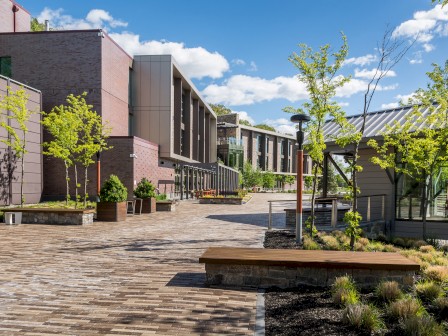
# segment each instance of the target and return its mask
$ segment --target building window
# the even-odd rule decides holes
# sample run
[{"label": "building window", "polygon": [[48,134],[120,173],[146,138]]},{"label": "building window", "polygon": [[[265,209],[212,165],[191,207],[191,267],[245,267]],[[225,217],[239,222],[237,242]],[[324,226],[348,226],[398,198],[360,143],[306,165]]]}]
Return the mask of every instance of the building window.
[{"label": "building window", "polygon": [[284,155],[285,151],[284,145],[285,147],[285,141],[283,140],[282,139],[280,143],[281,151],[281,155]]},{"label": "building window", "polygon": [[0,75],[2,75],[11,78],[12,76],[12,67],[11,58],[10,56],[6,56],[4,57],[0,57]]}]

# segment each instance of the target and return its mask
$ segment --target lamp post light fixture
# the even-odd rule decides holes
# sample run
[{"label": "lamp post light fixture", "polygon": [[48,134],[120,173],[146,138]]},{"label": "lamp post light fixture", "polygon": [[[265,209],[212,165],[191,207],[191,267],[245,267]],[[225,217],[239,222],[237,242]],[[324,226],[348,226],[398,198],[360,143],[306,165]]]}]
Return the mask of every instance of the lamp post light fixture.
[{"label": "lamp post light fixture", "polygon": [[303,192],[302,188],[303,184],[303,151],[304,133],[302,127],[303,123],[310,121],[311,119],[308,115],[302,114],[297,114],[290,117],[291,122],[299,124],[299,128],[296,133],[298,146],[297,155],[297,175],[296,180],[297,184],[296,193],[297,197],[296,212],[296,242],[301,245],[302,243],[302,204]]}]

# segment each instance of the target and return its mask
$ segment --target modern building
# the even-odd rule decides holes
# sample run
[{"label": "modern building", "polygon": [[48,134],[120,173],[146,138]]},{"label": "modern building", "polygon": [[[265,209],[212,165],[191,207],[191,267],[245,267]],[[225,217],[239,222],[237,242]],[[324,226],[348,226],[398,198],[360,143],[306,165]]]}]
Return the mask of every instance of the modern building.
[{"label": "modern building", "polygon": [[[0,75],[0,101],[12,91],[15,91],[20,88],[23,88],[28,96],[28,106],[29,110],[34,111],[27,125],[28,131],[26,135],[27,149],[28,153],[24,154],[24,195],[26,203],[35,203],[39,202],[41,197],[43,180],[42,165],[42,146],[40,118],[41,104],[41,92],[9,78]],[[20,164],[21,159],[15,157],[10,147],[9,147],[2,141],[0,143],[0,205],[20,204],[21,173]],[[15,124],[8,117],[12,113],[8,110],[0,110],[0,118],[10,126],[16,130],[18,136],[22,139],[22,134]],[[11,140],[11,138],[5,128],[0,127],[0,140]]]},{"label": "modern building", "polygon": [[[160,56],[130,56],[101,29],[70,31],[53,31],[33,32],[8,29],[0,34],[0,70],[11,78],[41,90],[43,111],[49,112],[53,107],[64,103],[67,95],[88,92],[86,99],[111,129],[110,143],[114,148],[102,154],[101,175],[104,179],[112,173],[117,174],[129,190],[133,190],[137,182],[146,176],[163,192],[179,196],[182,191],[195,189],[192,183],[193,177],[188,169],[182,174],[183,165],[207,164],[216,162],[216,116],[200,95],[198,91],[170,55]],[[43,157],[43,199],[53,199],[65,197],[65,175],[62,162],[49,157]],[[95,166],[89,172],[90,182],[89,195],[96,195],[96,177]],[[220,172],[198,167],[195,171],[202,171],[204,178]],[[44,132],[44,142],[50,137]],[[180,187],[188,182],[190,187]],[[74,191],[74,179],[70,180]],[[209,188],[218,186],[210,183]],[[207,184],[195,184],[203,187]],[[209,179],[216,182],[220,179]]]},{"label": "modern building", "polygon": [[[279,133],[241,124],[237,112],[231,114],[218,116],[218,140],[217,144],[218,158],[227,165],[238,169],[242,169],[244,162],[251,162],[254,169],[258,168],[263,171],[271,171],[275,174],[284,175],[296,175],[296,151],[297,149],[295,136]],[[304,166],[305,175],[310,171],[310,161],[306,155]]]},{"label": "modern building", "polygon": [[30,31],[31,19],[30,13],[16,2],[12,0],[0,0],[0,32],[25,32]]},{"label": "modern building", "polygon": [[[369,160],[376,155],[375,150],[366,144],[371,138],[381,140],[383,132],[387,130],[386,125],[396,122],[403,122],[413,107],[406,106],[392,109],[377,111],[367,114],[365,132],[360,145],[359,156],[359,163],[364,169],[358,173],[358,185],[361,191],[359,204],[361,214],[365,220],[375,221],[384,219],[391,233],[396,236],[422,237],[423,228],[421,207],[422,193],[422,184],[402,174],[397,174],[393,170],[381,168]],[[448,226],[447,189],[448,181],[447,174],[437,174],[433,180],[427,216],[427,231],[430,236],[448,240]],[[325,153],[326,162],[324,166],[331,164],[338,166],[333,157],[341,156],[350,161],[353,154],[351,148],[341,148],[332,140],[339,130],[339,126],[331,120],[325,124],[324,131],[327,147]],[[363,115],[347,116],[348,121],[359,129]],[[427,114],[430,110],[424,110],[423,115]],[[343,167],[339,167],[341,171]]]}]

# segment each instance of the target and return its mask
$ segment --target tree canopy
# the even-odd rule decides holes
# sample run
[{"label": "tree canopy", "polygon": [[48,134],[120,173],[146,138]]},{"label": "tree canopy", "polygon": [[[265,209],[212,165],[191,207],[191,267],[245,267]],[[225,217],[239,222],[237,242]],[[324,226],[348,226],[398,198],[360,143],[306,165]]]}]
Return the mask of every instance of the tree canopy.
[{"label": "tree canopy", "polygon": [[232,114],[232,110],[225,106],[221,104],[209,104],[210,106],[213,110],[217,116]]},{"label": "tree canopy", "polygon": [[257,124],[259,125],[255,125],[254,127],[265,130],[269,131],[276,132],[276,129],[273,127],[269,125],[265,124]]},{"label": "tree canopy", "polygon": [[45,31],[45,25],[44,23],[40,23],[37,19],[38,18],[32,18],[31,21],[31,31],[34,32]]}]

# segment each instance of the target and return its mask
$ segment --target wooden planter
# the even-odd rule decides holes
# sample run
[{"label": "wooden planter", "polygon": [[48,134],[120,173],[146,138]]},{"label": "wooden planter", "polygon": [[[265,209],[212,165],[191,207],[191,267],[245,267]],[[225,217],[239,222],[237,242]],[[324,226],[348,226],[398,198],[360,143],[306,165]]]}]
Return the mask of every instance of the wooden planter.
[{"label": "wooden planter", "polygon": [[125,220],[127,215],[127,202],[121,202],[117,203],[115,202],[98,202],[97,205],[97,220],[100,221],[116,222]]},{"label": "wooden planter", "polygon": [[145,198],[147,199],[143,199],[142,209],[142,213],[152,213],[156,212],[156,198]]},{"label": "wooden planter", "polygon": [[157,201],[156,204],[157,211],[175,211],[175,202],[171,201],[166,201],[167,200],[163,201]]}]

